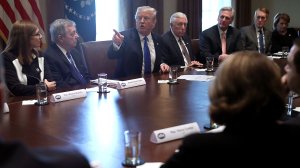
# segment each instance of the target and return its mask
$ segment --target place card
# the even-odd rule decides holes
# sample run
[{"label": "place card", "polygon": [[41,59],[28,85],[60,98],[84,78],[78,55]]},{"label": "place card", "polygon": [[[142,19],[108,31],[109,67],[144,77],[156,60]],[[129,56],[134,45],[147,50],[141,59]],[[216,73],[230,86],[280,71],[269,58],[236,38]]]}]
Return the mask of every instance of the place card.
[{"label": "place card", "polygon": [[85,97],[87,96],[87,92],[86,89],[79,89],[81,90],[77,90],[64,92],[52,94],[51,98],[50,96],[50,101],[53,102],[58,102],[70,100],[80,98]]},{"label": "place card", "polygon": [[134,79],[123,81],[118,81],[117,84],[117,89],[124,89],[138,86],[145,85],[146,83],[144,78],[136,78],[138,79]]},{"label": "place card", "polygon": [[3,106],[3,113],[5,113],[9,112],[9,108],[7,103],[5,102]]},{"label": "place card", "polygon": [[150,141],[154,143],[161,143],[178,139],[182,138],[190,134],[195,133],[200,133],[200,129],[197,123],[195,122],[187,124],[177,126],[153,131],[152,135],[151,133]]}]

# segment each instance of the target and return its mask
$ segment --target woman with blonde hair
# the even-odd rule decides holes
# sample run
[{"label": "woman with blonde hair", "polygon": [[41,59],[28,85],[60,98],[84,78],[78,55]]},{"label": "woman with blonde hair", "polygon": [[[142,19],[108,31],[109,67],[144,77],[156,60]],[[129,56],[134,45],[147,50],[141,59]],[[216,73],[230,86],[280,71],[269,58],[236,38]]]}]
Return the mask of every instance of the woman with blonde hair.
[{"label": "woman with blonde hair", "polygon": [[42,82],[46,84],[48,91],[56,90],[56,82],[52,80],[51,74],[49,69],[42,54],[38,49],[41,47],[42,41],[42,35],[39,31],[39,27],[30,21],[19,20],[13,24],[9,34],[8,42],[6,47],[2,53],[5,67],[5,78],[8,89],[12,95],[19,96],[23,96],[34,95],[36,91],[35,84]]}]

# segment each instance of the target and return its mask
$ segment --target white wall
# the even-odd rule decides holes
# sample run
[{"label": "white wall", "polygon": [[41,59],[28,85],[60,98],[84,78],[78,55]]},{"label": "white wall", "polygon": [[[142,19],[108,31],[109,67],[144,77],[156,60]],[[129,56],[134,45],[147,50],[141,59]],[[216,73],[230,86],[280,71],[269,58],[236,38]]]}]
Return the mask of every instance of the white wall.
[{"label": "white wall", "polygon": [[164,20],[163,24],[164,22],[163,29],[164,27],[164,32],[165,32],[169,30],[169,20],[171,15],[175,12],[178,12],[176,11],[177,9],[177,3],[175,1],[171,0],[164,0],[164,12],[163,16],[164,14],[163,18]]},{"label": "white wall", "polygon": [[283,12],[289,14],[289,15],[291,19],[289,26],[290,27],[300,27],[300,17],[299,12],[300,8],[300,1],[298,0],[252,0],[251,5],[251,9],[253,15],[254,13],[254,12],[257,8],[261,7],[265,7],[269,9],[270,13],[269,18],[267,24],[267,28],[270,30],[272,30],[273,18],[277,12]]}]

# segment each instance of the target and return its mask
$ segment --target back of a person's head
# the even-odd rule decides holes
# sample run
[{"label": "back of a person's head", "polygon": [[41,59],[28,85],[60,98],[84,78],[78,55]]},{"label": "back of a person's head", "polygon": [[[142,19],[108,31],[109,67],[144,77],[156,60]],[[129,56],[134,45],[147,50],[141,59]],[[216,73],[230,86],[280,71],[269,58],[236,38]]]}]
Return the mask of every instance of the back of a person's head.
[{"label": "back of a person's head", "polygon": [[219,124],[227,124],[239,122],[248,122],[261,120],[266,122],[266,123],[278,120],[282,115],[285,108],[283,87],[281,84],[281,75],[279,67],[265,56],[255,51],[241,51],[233,54],[221,64],[216,73],[216,79],[211,83],[209,95],[211,103],[210,106],[210,113],[212,120]]}]

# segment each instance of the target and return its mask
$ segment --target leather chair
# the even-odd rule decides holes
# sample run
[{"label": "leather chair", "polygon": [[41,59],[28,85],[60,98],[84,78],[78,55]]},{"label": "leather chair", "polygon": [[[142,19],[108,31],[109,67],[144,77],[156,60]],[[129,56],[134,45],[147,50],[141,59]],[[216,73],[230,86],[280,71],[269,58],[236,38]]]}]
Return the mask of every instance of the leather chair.
[{"label": "leather chair", "polygon": [[88,71],[92,75],[93,79],[97,79],[97,74],[102,72],[107,73],[107,75],[108,79],[112,79],[115,70],[116,64],[116,60],[109,59],[107,56],[107,50],[112,43],[111,39],[107,41],[93,41],[85,42],[81,43],[82,55],[84,56]]},{"label": "leather chair", "polygon": [[199,39],[191,39],[192,50],[193,54],[198,61],[204,64],[206,64],[206,62],[205,58],[203,58],[200,56]]}]

